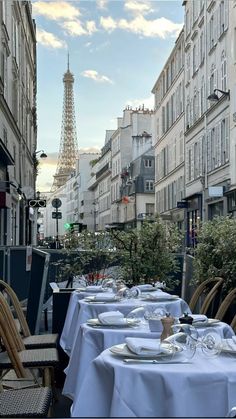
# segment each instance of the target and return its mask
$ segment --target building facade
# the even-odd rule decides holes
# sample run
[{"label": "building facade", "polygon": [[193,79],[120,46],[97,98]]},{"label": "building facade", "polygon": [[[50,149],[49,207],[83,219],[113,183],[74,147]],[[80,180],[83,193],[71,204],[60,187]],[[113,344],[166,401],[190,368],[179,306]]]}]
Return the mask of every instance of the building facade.
[{"label": "building facade", "polygon": [[30,244],[36,235],[37,225],[33,208],[28,208],[28,199],[35,196],[36,165],[37,161],[36,156],[37,123],[36,116],[36,48],[35,25],[33,21],[30,1],[0,0],[0,130],[0,245],[19,245]]},{"label": "building facade", "polygon": [[[187,215],[187,229],[188,245],[194,247],[197,239],[197,232],[200,220],[212,219],[216,215],[227,215],[227,201],[226,194],[231,183],[230,176],[230,103],[228,91],[229,84],[230,51],[231,45],[229,34],[229,0],[216,1],[202,0],[197,2],[184,1],[185,11],[185,141],[186,199],[188,204]],[[216,92],[218,96],[218,100],[212,102],[211,97]]]},{"label": "building facade", "polygon": [[153,117],[153,144],[155,152],[155,211],[165,218],[178,223],[180,228],[184,229],[184,219],[185,213],[184,209],[178,208],[179,202],[181,202],[185,195],[185,178],[184,155],[184,31],[182,30],[169,57],[154,86],[152,92],[155,96],[155,109]]}]

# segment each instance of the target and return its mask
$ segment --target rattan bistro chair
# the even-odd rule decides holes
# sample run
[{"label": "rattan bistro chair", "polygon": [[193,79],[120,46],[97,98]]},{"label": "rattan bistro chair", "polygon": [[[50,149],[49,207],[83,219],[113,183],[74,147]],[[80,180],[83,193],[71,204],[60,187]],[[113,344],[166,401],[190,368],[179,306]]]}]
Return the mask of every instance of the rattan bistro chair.
[{"label": "rattan bistro chair", "polygon": [[54,387],[54,368],[59,365],[59,361],[57,349],[53,348],[25,349],[23,341],[16,327],[12,313],[3,295],[0,292],[0,335],[2,338],[6,351],[0,353],[0,370],[11,370],[13,367],[18,378],[27,378],[27,373],[26,369],[37,369],[42,372],[44,385],[50,387]]},{"label": "rattan bistro chair", "polygon": [[199,311],[201,315],[202,314],[206,314],[210,306],[220,289],[223,284],[223,278],[218,277],[214,277],[216,278],[206,280],[199,285],[195,291],[189,303],[189,308],[193,313],[199,299],[206,290],[208,290],[211,285],[215,284],[210,290],[206,296],[204,301]]},{"label": "rattan bistro chair", "polygon": [[31,335],[24,313],[19,300],[16,294],[9,284],[0,279],[0,290],[5,293],[6,293],[9,298],[15,312],[20,325],[20,330],[23,336],[23,340],[25,347],[31,349],[35,348],[56,347],[58,340],[58,334],[49,334],[35,335]]},{"label": "rattan bistro chair", "polygon": [[35,388],[4,391],[0,389],[0,418],[24,418],[47,417],[50,407],[52,396],[51,390],[46,387]]},{"label": "rattan bistro chair", "polygon": [[[234,303],[236,300],[236,288],[234,288],[234,289],[230,291],[221,304],[215,316],[216,319],[223,320],[232,303]],[[233,320],[232,318],[231,326],[235,332],[236,326],[236,315],[234,315]]]}]

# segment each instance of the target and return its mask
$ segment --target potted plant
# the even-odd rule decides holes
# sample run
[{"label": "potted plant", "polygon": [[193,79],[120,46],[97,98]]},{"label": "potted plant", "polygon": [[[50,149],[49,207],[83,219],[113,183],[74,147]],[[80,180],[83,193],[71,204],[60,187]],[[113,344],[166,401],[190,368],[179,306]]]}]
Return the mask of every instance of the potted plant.
[{"label": "potted plant", "polygon": [[198,234],[198,242],[194,254],[194,260],[193,264],[194,268],[193,275],[193,282],[198,284],[209,278],[218,277],[223,277],[224,281],[222,290],[224,296],[231,290],[236,287],[236,220],[227,216],[225,217],[216,217],[212,220],[203,223],[200,228]]}]

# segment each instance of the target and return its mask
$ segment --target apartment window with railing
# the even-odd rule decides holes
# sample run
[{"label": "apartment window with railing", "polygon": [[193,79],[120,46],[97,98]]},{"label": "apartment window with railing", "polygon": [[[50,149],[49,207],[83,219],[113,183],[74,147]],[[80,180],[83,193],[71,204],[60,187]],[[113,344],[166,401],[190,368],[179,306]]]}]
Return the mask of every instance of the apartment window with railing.
[{"label": "apartment window with railing", "polygon": [[186,60],[186,82],[189,82],[190,80],[190,51],[187,55]]},{"label": "apartment window with railing", "polygon": [[205,84],[204,75],[201,80],[200,95],[200,108],[199,110],[201,116],[204,112],[205,108]]},{"label": "apartment window with railing", "polygon": [[209,26],[209,50],[210,50],[214,47],[215,41],[215,28],[214,15],[213,13],[210,19]]},{"label": "apartment window with railing", "polygon": [[152,160],[150,159],[145,159],[145,163],[144,163],[146,168],[151,168],[152,166]]},{"label": "apartment window with railing", "polygon": [[214,64],[212,64],[211,69],[210,77],[209,82],[209,94],[213,93],[213,92],[216,87],[216,69]]}]

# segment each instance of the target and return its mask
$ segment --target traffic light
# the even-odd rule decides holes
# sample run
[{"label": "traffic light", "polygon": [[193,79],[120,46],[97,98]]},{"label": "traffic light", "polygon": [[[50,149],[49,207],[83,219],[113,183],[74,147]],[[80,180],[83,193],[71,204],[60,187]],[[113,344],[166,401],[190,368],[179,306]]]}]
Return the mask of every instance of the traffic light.
[{"label": "traffic light", "polygon": [[71,228],[73,224],[74,223],[65,223],[64,225],[65,229],[70,230],[68,229],[72,229]]},{"label": "traffic light", "polygon": [[38,208],[42,207],[46,207],[46,199],[32,199],[28,200],[28,206],[31,207]]}]

